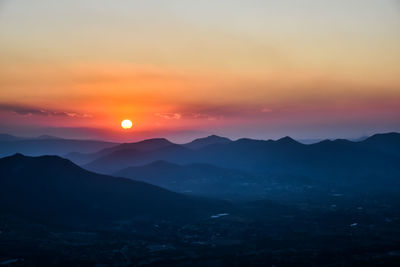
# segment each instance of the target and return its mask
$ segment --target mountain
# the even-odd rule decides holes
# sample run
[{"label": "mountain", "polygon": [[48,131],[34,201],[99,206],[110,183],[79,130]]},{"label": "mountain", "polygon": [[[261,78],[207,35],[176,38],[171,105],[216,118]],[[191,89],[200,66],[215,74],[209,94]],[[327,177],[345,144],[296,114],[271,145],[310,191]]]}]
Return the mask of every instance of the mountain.
[{"label": "mountain", "polygon": [[86,169],[102,173],[111,174],[119,170],[132,166],[136,166],[145,164],[150,163],[154,161],[161,160],[166,160],[174,162],[179,162],[183,159],[189,159],[193,158],[194,151],[184,147],[184,146],[174,144],[157,149],[153,150],[125,149],[127,150],[117,150],[104,156],[97,159],[90,163],[82,166]]},{"label": "mountain", "polygon": [[[133,151],[151,151],[165,148],[169,146],[176,145],[168,140],[163,138],[152,138],[154,139],[149,139],[138,142],[130,143],[125,143],[114,146],[109,148],[103,149],[94,153],[86,153],[72,152],[63,156],[69,159],[75,163],[80,165],[87,164],[92,161],[111,154],[118,151],[125,151],[130,150],[134,154],[136,153]],[[213,135],[203,138],[196,139],[189,143],[182,145],[182,147],[195,150],[209,145],[218,144],[226,144],[233,141],[227,138]]]},{"label": "mountain", "polygon": [[32,156],[47,155],[58,155],[60,156],[69,153],[73,151],[77,152],[86,153],[98,151],[105,148],[111,147],[116,145],[116,143],[102,141],[88,140],[76,140],[68,139],[48,138],[44,139],[40,138],[33,139],[27,139],[11,141],[0,141],[0,157],[12,155],[16,153],[20,153]]},{"label": "mountain", "polygon": [[186,147],[192,149],[199,149],[209,145],[218,144],[226,144],[231,142],[233,141],[225,137],[221,137],[216,135],[211,135],[209,136],[204,138],[200,138],[196,139],[189,143],[183,145]]},{"label": "mountain", "polygon": [[183,220],[198,218],[216,213],[225,212],[229,206],[223,202],[214,201],[191,197],[171,192],[152,185],[123,178],[118,178],[89,172],[77,166],[68,160],[55,156],[28,157],[20,154],[0,159],[0,209],[2,214],[12,214],[23,217],[52,223],[72,225],[109,223],[113,221],[137,219],[160,219]]},{"label": "mountain", "polygon": [[[215,166],[209,164],[199,163],[184,165],[175,164],[164,161],[156,161],[146,165],[134,167],[129,167],[115,173],[115,176],[125,177],[145,182],[169,189],[176,192],[189,192],[195,194],[208,196],[235,195],[248,195],[257,193],[251,185],[255,185],[257,181],[255,176],[239,170],[234,170],[226,169]],[[252,189],[250,193],[248,189]]]},{"label": "mountain", "polygon": [[285,137],[275,141],[271,140],[254,140],[245,138],[223,144],[212,144],[196,150],[189,149],[182,145],[173,145],[149,151],[129,150],[119,150],[101,157],[84,166],[90,170],[105,173],[112,173],[128,167],[148,164],[154,161],[162,160],[177,164],[206,163],[228,169],[237,169],[249,172],[269,172],[302,175],[311,175],[323,177],[361,175],[394,175],[400,172],[399,160],[394,154],[398,149],[385,144],[395,143],[399,136],[384,135],[381,139],[374,142],[366,140],[361,142],[356,142],[340,139],[331,141],[327,140],[308,145],[302,144],[289,137]]},{"label": "mountain", "polygon": [[72,152],[65,155],[65,157],[77,164],[85,164],[90,162],[99,158],[118,151],[132,150],[139,151],[149,151],[163,148],[168,146],[175,145],[166,139],[162,138],[155,138],[153,139],[149,139],[138,142],[130,143],[126,143],[120,144],[91,153],[86,153]]},{"label": "mountain", "polygon": [[398,156],[400,157],[400,133],[396,133],[392,132],[393,133],[376,134],[360,142],[361,145],[379,150],[383,152]]},{"label": "mountain", "polygon": [[35,138],[38,139],[43,140],[50,139],[62,139],[62,138],[50,135],[41,135]]},{"label": "mountain", "polygon": [[7,142],[21,140],[32,140],[39,139],[37,140],[54,139],[63,139],[61,138],[49,135],[41,135],[37,137],[24,137],[16,136],[8,134],[0,134],[0,142]]},{"label": "mountain", "polygon": [[399,171],[398,159],[381,151],[368,147],[358,143],[345,140],[323,141],[315,144],[307,145],[299,143],[292,139],[287,137],[276,141],[266,141],[246,139],[241,139],[226,145],[218,145],[210,146],[199,150],[199,155],[198,162],[202,162],[211,163],[222,167],[229,168],[233,167],[239,169],[258,172],[263,171],[298,174],[317,174],[326,176],[361,173],[369,174]]}]

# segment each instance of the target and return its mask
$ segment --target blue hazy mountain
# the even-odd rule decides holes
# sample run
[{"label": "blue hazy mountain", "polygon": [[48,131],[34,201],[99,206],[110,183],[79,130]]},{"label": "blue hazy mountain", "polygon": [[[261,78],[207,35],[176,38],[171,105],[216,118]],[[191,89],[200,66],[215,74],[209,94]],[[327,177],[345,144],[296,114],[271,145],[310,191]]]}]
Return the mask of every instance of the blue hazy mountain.
[{"label": "blue hazy mountain", "polygon": [[189,159],[193,158],[194,150],[188,149],[181,145],[173,144],[166,146],[159,149],[149,150],[127,149],[121,150],[117,150],[97,159],[90,163],[82,166],[86,169],[91,170],[98,172],[110,174],[122,169],[128,167],[136,165],[141,165],[153,162],[159,160],[167,160],[173,162],[180,162],[184,159]]},{"label": "blue hazy mountain", "polygon": [[362,145],[376,149],[382,151],[382,152],[391,154],[400,157],[400,134],[392,132],[392,133],[381,134],[377,134],[370,137],[361,142]]},{"label": "blue hazy mountain", "polygon": [[46,140],[53,139],[64,139],[56,136],[48,135],[41,135],[35,138],[31,138],[34,139]]},{"label": "blue hazy mountain", "polygon": [[386,142],[394,143],[400,139],[400,134],[383,134],[378,140],[373,136],[361,142],[354,142],[342,139],[334,140],[327,140],[308,145],[302,144],[289,137],[285,137],[275,141],[271,140],[265,140],[242,139],[222,144],[213,144],[194,150],[181,145],[172,144],[159,149],[147,151],[142,151],[135,149],[115,150],[83,166],[91,170],[106,173],[113,173],[128,167],[148,164],[154,161],[161,160],[177,164],[205,163],[229,169],[238,169],[250,172],[273,172],[293,174],[317,174],[325,176],[359,174],[397,174],[400,170],[398,157],[395,153],[396,147],[386,146]]},{"label": "blue hazy mountain", "polygon": [[140,151],[149,151],[163,148],[174,144],[164,138],[155,138],[153,139],[149,139],[137,142],[120,144],[97,151],[93,153],[86,153],[72,152],[65,155],[65,157],[78,164],[84,164],[117,151],[131,150]]},{"label": "blue hazy mountain", "polygon": [[232,142],[229,138],[217,136],[218,135],[209,135],[211,136],[196,139],[186,144],[183,145],[186,147],[192,149],[199,149],[209,145],[220,144],[226,144]]},{"label": "blue hazy mountain", "polygon": [[229,207],[226,203],[196,198],[174,193],[158,187],[124,178],[118,178],[89,172],[77,166],[68,160],[55,156],[28,157],[20,154],[0,159],[0,208],[2,215],[7,213],[48,222],[67,224],[92,223],[100,222],[107,223],[112,221],[143,218],[155,219],[159,218],[168,219],[184,220],[191,218],[207,217],[216,212],[226,212]]},{"label": "blue hazy mountain", "polygon": [[47,155],[59,155],[59,156],[75,151],[75,152],[88,153],[98,151],[105,148],[111,147],[116,145],[116,143],[103,141],[89,140],[82,140],[64,139],[56,137],[44,135],[36,138],[23,138],[17,137],[6,140],[4,140],[5,138],[0,139],[0,157],[12,155],[16,153],[20,153],[32,156]]},{"label": "blue hazy mountain", "polygon": [[[90,162],[105,156],[109,155],[114,152],[126,150],[139,151],[148,151],[160,149],[167,147],[167,146],[176,145],[168,140],[163,138],[152,138],[154,139],[149,139],[138,142],[128,143],[119,144],[109,148],[103,149],[94,153],[84,153],[74,152],[66,154],[65,157],[78,164],[86,164]],[[199,149],[206,146],[216,144],[225,144],[231,142],[231,140],[227,138],[213,135],[203,138],[196,139],[186,144],[182,145],[183,147],[191,149]]]}]

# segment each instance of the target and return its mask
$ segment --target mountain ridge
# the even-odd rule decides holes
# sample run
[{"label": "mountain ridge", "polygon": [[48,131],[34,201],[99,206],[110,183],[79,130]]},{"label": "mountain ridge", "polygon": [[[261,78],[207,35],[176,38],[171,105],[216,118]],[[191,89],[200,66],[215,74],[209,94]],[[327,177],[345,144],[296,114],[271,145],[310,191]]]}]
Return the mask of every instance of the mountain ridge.
[{"label": "mountain ridge", "polygon": [[125,178],[96,174],[81,168],[70,161],[57,156],[28,157],[19,153],[12,156],[5,157],[0,159],[0,209],[4,213],[11,213],[19,216],[23,216],[58,224],[94,224],[98,221],[103,221],[109,223],[120,220],[145,218],[150,217],[154,219],[161,218],[179,221],[205,217],[230,207],[225,202],[201,199],[175,193],[150,184]]},{"label": "mountain ridge", "polygon": [[[372,169],[375,164],[378,171],[386,168],[397,171],[395,154],[390,152],[391,147],[384,146],[377,149],[378,144],[368,145],[371,139],[355,142],[343,139],[327,140],[312,144],[302,144],[289,137],[285,137],[277,140],[258,140],[243,138],[223,144],[213,144],[194,150],[185,150],[183,146],[175,144],[164,149],[147,151],[139,156],[135,151],[124,151],[124,157],[120,151],[118,157],[115,153],[104,156],[84,166],[95,171],[106,171],[112,173],[127,167],[147,164],[157,160],[163,160],[178,164],[207,163],[228,169],[233,168],[248,171],[277,171],[306,172],[311,169],[323,172],[324,168],[330,168],[336,171],[343,170],[345,165],[349,172],[363,171],[364,168]],[[400,139],[400,135],[395,135],[395,140]],[[387,135],[382,135],[383,140]]]}]

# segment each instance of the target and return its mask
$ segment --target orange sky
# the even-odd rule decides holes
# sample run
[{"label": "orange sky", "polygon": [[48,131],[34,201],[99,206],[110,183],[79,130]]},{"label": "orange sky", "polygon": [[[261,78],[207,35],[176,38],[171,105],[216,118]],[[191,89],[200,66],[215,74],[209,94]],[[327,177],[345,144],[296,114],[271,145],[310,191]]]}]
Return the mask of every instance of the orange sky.
[{"label": "orange sky", "polygon": [[[83,138],[105,138],[120,140],[167,135],[178,140],[214,133],[235,137],[244,136],[266,138],[287,135],[302,138],[345,136],[359,136],[379,131],[400,131],[400,22],[400,5],[395,1],[313,1],[309,0],[291,1],[202,1],[198,3],[174,0],[170,1],[153,0],[144,2],[135,1],[71,1],[60,3],[52,1],[0,1],[0,121],[3,131],[17,134],[32,135],[41,131]],[[127,133],[119,128],[120,120],[130,118],[134,123],[134,128]]]}]

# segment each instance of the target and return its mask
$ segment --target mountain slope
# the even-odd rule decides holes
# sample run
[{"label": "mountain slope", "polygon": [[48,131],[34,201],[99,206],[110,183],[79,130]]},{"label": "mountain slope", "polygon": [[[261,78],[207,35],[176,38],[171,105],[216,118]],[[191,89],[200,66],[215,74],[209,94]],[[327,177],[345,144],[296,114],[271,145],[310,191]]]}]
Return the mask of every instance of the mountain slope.
[{"label": "mountain slope", "polygon": [[211,135],[209,136],[204,138],[200,138],[196,139],[189,143],[182,145],[184,146],[191,149],[199,149],[206,146],[210,145],[219,144],[226,144],[231,142],[233,141],[225,137],[221,137],[216,135]]},{"label": "mountain slope", "polygon": [[[224,144],[209,145],[196,150],[188,149],[180,145],[173,145],[160,149],[149,151],[127,150],[117,151],[100,158],[84,166],[93,171],[112,173],[127,167],[148,164],[154,161],[162,160],[178,164],[205,163],[229,169],[238,169],[250,172],[269,172],[302,175],[315,175],[326,177],[349,175],[395,175],[400,172],[399,159],[383,145],[376,149],[377,145],[372,146],[364,142],[354,142],[340,139],[332,141],[327,140],[317,143],[308,145],[302,144],[289,137],[285,137],[276,141],[270,140],[266,141],[249,139],[241,139]],[[387,141],[390,143],[395,141]]]},{"label": "mountain slope", "polygon": [[163,219],[184,220],[208,216],[216,212],[226,211],[227,205],[222,202],[193,198],[168,191],[152,185],[127,179],[101,175],[89,172],[75,165],[69,161],[56,156],[27,157],[20,154],[0,159],[0,209],[2,213],[10,213],[47,222],[63,224],[101,224],[118,220],[141,219]]},{"label": "mountain slope", "polygon": [[194,151],[186,148],[180,145],[173,144],[159,149],[153,150],[146,150],[146,151],[135,149],[118,150],[97,159],[90,163],[82,166],[86,169],[102,173],[110,174],[127,167],[141,165],[153,162],[159,160],[167,160],[172,162],[176,162],[180,163],[182,160],[185,161],[185,159],[190,160],[194,156]]},{"label": "mountain slope", "polygon": [[210,146],[199,150],[198,160],[203,160],[202,162],[212,163],[227,168],[233,167],[249,171],[266,171],[301,174],[313,174],[315,173],[326,176],[341,174],[364,173],[370,174],[375,172],[382,173],[388,171],[399,171],[398,161],[397,158],[372,148],[363,146],[358,143],[345,140],[323,141],[315,144],[307,145],[301,144],[289,138],[286,138],[275,141],[263,141],[247,139],[241,139],[226,145],[220,145]]},{"label": "mountain slope", "polygon": [[392,132],[394,133],[376,134],[360,142],[361,145],[364,146],[380,150],[380,151],[400,157],[400,133],[396,133]]},{"label": "mountain slope", "polygon": [[211,165],[198,163],[194,164],[182,165],[175,164],[164,161],[157,161],[146,165],[135,167],[129,167],[115,173],[116,176],[125,177],[149,183],[166,188],[173,191],[180,192],[187,192],[210,196],[215,196],[239,194],[243,195],[250,194],[248,184],[257,182],[256,178],[252,175],[243,171],[226,169]]},{"label": "mountain slope", "polygon": [[85,153],[73,152],[69,153],[64,156],[72,161],[77,164],[85,164],[112,153],[119,151],[129,150],[142,151],[149,151],[163,148],[168,146],[175,145],[166,139],[162,138],[152,138],[154,139],[149,139],[137,142],[131,143],[126,143],[120,144],[91,153]]},{"label": "mountain slope", "polygon": [[33,156],[46,155],[58,155],[60,156],[73,151],[85,153],[93,152],[102,149],[116,145],[115,143],[102,141],[88,140],[83,140],[61,139],[54,138],[46,139],[37,138],[35,139],[29,139],[10,141],[4,141],[0,142],[0,157],[8,156],[12,155],[16,153],[21,153],[27,155]]}]

